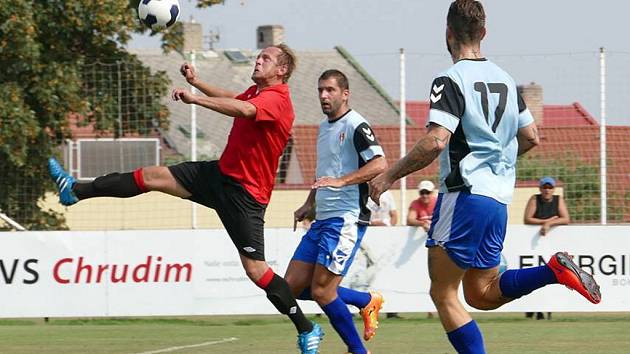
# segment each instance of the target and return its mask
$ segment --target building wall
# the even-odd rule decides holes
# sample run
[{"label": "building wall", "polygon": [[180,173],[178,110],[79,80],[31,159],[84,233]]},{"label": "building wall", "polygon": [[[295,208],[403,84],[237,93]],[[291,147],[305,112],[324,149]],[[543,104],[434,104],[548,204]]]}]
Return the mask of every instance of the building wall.
[{"label": "building wall", "polygon": [[[192,203],[182,199],[154,192],[128,199],[108,198],[98,198],[85,200],[71,207],[66,208],[57,203],[57,195],[49,194],[45,200],[41,202],[43,207],[52,209],[63,213],[71,230],[109,230],[132,229],[186,229],[191,228]],[[279,190],[274,192],[266,214],[266,227],[293,227],[293,213],[304,201],[308,194],[309,190]],[[513,202],[509,208],[509,224],[522,224],[525,206],[530,196],[538,192],[538,188],[517,188]],[[217,215],[213,210],[197,205],[198,228],[218,228],[222,227]],[[408,190],[406,196],[407,205],[418,196],[416,190]],[[400,190],[392,190],[393,194],[400,214]],[[557,193],[562,195],[562,189],[557,187]]]}]

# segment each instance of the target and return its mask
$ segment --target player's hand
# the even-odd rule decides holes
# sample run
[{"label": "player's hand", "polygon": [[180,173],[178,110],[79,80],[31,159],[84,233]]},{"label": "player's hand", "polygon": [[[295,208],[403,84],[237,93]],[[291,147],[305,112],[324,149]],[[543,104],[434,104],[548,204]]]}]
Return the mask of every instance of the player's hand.
[{"label": "player's hand", "polygon": [[190,64],[189,63],[185,63],[180,67],[180,71],[182,75],[186,80],[189,84],[193,85],[196,83],[197,79],[196,73],[194,67]]},{"label": "player's hand", "polygon": [[307,204],[305,204],[302,206],[294,212],[294,220],[293,231],[296,231],[297,227],[297,223],[303,221],[306,216],[309,212],[311,210],[312,206]]},{"label": "player's hand", "polygon": [[196,96],[189,91],[188,90],[180,89],[174,89],[171,96],[174,101],[181,101],[187,104],[193,103],[195,102],[195,98]]},{"label": "player's hand", "polygon": [[380,206],[380,195],[389,189],[393,183],[385,172],[380,174],[373,179],[368,183],[369,189],[369,196],[376,204]]},{"label": "player's hand", "polygon": [[338,188],[342,187],[346,185],[344,181],[342,179],[328,176],[326,176],[318,179],[310,188],[315,189],[325,187],[333,187]]}]

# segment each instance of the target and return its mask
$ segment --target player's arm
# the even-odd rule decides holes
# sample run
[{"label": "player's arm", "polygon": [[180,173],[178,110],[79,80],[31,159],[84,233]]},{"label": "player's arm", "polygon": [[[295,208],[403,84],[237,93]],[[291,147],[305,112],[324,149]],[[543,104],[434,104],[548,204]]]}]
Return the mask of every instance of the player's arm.
[{"label": "player's arm", "polygon": [[235,92],[228,90],[213,86],[201,81],[197,75],[195,70],[193,66],[188,63],[183,63],[180,69],[182,76],[186,79],[188,83],[196,88],[207,96],[212,97],[234,98],[239,94]]},{"label": "player's arm", "polygon": [[376,156],[359,169],[338,178],[326,176],[319,179],[313,184],[312,188],[329,187],[337,187],[337,188],[349,185],[360,184],[369,181],[376,176],[383,172],[387,167],[387,160],[382,156]]},{"label": "player's arm", "polygon": [[229,117],[238,117],[252,119],[256,118],[257,109],[255,105],[247,101],[244,101],[233,98],[217,97],[211,97],[196,95],[187,90],[181,89],[174,89],[172,95],[173,100],[177,101],[181,101],[188,104],[195,104],[223,114]]},{"label": "player's arm", "polygon": [[540,141],[536,125],[535,123],[531,123],[531,124],[522,128],[518,129],[517,137],[518,143],[518,154],[519,156],[525,153],[540,144]]},{"label": "player's arm", "polygon": [[535,147],[539,145],[540,141],[536,125],[530,111],[528,109],[521,95],[519,93],[517,98],[519,114],[518,119],[518,126],[519,128],[517,133],[518,149],[518,157]]},{"label": "player's arm", "polygon": [[451,78],[447,76],[442,76],[435,79],[431,87],[430,98],[430,104],[428,132],[419,140],[408,154],[397,162],[385,172],[370,182],[370,198],[376,202],[382,193],[390,188],[395,181],[411,173],[424,168],[437,158],[449,143],[451,136],[456,130],[465,111],[465,100],[459,85]]},{"label": "player's arm", "polygon": [[306,200],[304,204],[294,212],[294,225],[293,229],[296,230],[297,226],[297,222],[302,221],[315,206],[316,190],[312,189],[309,193]]},{"label": "player's arm", "polygon": [[452,133],[447,129],[435,123],[430,123],[427,134],[421,138],[407,155],[393,165],[385,174],[390,181],[395,181],[414,172],[426,167],[438,157],[440,153],[444,150],[449,142]]}]

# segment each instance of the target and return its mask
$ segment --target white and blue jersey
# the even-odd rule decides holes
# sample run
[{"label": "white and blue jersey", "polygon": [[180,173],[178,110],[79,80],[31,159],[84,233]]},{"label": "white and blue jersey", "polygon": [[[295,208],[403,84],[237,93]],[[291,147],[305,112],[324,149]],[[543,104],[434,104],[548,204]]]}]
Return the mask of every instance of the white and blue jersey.
[{"label": "white and blue jersey", "polygon": [[[296,250],[292,259],[312,264],[321,264],[334,274],[345,275],[349,268],[359,247],[370,220],[370,211],[367,207],[368,191],[367,182],[357,185],[351,185],[340,188],[326,187],[316,190],[316,219],[302,239]],[[325,120],[320,124],[317,147],[317,165],[316,178],[328,176],[338,178],[356,171],[373,159],[384,154],[373,131],[366,120],[357,112],[351,110],[334,121]]]},{"label": "white and blue jersey", "polygon": [[498,266],[507,223],[507,206],[512,200],[516,176],[515,171],[518,148],[517,134],[519,129],[533,123],[533,118],[519,94],[515,83],[511,76],[493,63],[485,59],[465,59],[458,62],[434,79],[431,87],[429,123],[438,124],[452,133],[449,143],[440,156],[440,191],[427,241],[427,247],[441,246],[448,252],[452,260],[462,268],[490,268]]},{"label": "white and blue jersey", "polygon": [[[372,159],[378,156],[384,156],[383,150],[379,144],[373,131],[367,121],[360,114],[353,110],[349,110],[346,114],[333,121],[325,120],[320,124],[317,145],[317,159],[316,178],[328,176],[337,178],[356,171]],[[339,188],[329,187],[318,189],[316,193],[316,220],[322,220],[334,217],[353,219],[363,224],[369,224],[370,212],[367,207],[368,191],[367,183],[357,184]]]},{"label": "white and blue jersey", "polygon": [[440,192],[467,190],[472,194],[485,195],[507,205],[511,202],[515,183],[515,169],[518,149],[517,130],[533,123],[533,118],[517,91],[516,85],[511,76],[493,63],[485,59],[477,60],[461,60],[434,80],[431,88],[430,101],[429,123],[435,123],[447,129],[453,134],[448,145],[440,156]]}]

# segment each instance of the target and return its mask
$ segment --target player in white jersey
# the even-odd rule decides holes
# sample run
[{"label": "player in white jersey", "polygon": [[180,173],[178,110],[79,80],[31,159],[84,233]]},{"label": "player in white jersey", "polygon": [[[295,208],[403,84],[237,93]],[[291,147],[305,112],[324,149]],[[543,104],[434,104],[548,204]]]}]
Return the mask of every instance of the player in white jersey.
[{"label": "player in white jersey", "polygon": [[327,117],[320,125],[318,134],[316,180],[306,202],[293,214],[297,223],[316,205],[316,220],[300,242],[290,263],[285,277],[295,296],[304,300],[315,300],[329,318],[332,325],[346,344],[350,353],[363,354],[368,353],[356,330],[347,303],[360,308],[364,323],[364,339],[368,340],[374,336],[377,325],[377,317],[383,301],[381,295],[339,287],[342,278],[347,272],[359,247],[370,219],[370,212],[366,205],[368,198],[368,181],[383,171],[387,166],[383,151],[370,125],[359,113],[349,108],[348,103],[350,92],[347,77],[339,70],[326,70],[318,80],[319,99],[323,112]]},{"label": "player in white jersey", "polygon": [[431,85],[429,118],[427,135],[421,138],[410,153],[385,172],[370,182],[370,196],[374,201],[398,179],[427,166],[440,154],[440,191],[427,241],[429,273],[431,280],[430,293],[450,342],[459,353],[485,353],[483,340],[480,330],[458,299],[458,287],[463,282],[465,299],[470,306],[483,310],[493,309],[546,285],[557,283],[563,284],[577,291],[593,303],[599,303],[601,295],[593,277],[580,269],[566,253],[556,253],[545,266],[499,272],[500,257],[507,225],[507,205],[511,200],[514,189],[516,157],[539,144],[537,128],[529,111],[518,94],[513,79],[499,67],[483,57],[480,51],[481,41],[485,35],[485,12],[480,2],[473,0],[457,0],[451,4],[447,18],[447,46],[454,64],[451,68],[436,77]]}]

